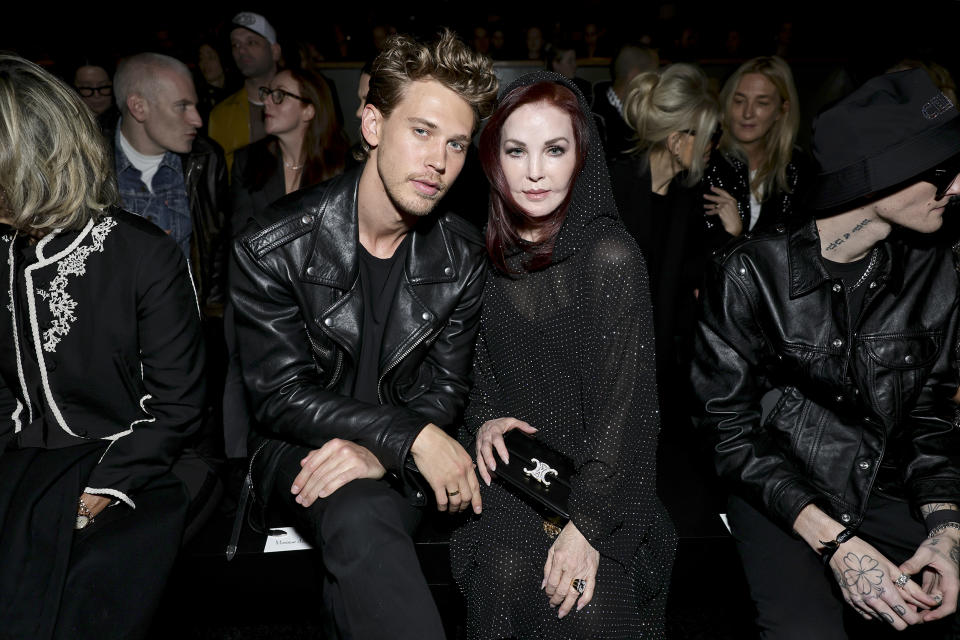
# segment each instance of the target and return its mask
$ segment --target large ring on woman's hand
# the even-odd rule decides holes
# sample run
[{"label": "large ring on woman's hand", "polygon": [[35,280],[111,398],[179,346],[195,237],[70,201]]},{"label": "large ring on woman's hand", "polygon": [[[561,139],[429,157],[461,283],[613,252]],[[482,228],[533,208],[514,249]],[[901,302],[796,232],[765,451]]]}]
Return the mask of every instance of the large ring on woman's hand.
[{"label": "large ring on woman's hand", "polygon": [[898,588],[903,589],[907,584],[910,580],[910,576],[906,574],[901,573],[899,577],[896,579],[895,584]]},{"label": "large ring on woman's hand", "polygon": [[584,590],[585,590],[587,581],[583,579],[578,578],[571,581],[571,585],[579,594],[583,594]]},{"label": "large ring on woman's hand", "polygon": [[459,495],[460,491],[458,490],[456,490],[451,492],[449,490],[447,493],[448,496],[451,497],[458,495]]}]

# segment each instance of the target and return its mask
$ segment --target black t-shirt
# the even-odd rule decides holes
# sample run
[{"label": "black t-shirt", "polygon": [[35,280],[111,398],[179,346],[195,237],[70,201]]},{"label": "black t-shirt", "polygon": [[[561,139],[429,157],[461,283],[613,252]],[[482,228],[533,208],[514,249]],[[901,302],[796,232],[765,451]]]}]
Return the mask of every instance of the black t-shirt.
[{"label": "black t-shirt", "polygon": [[848,263],[838,263],[824,258],[825,267],[833,279],[841,278],[846,292],[850,319],[851,323],[856,323],[862,310],[865,297],[868,290],[869,275],[867,269],[875,270],[878,248],[874,248],[862,258]]},{"label": "black t-shirt", "polygon": [[355,399],[373,404],[379,404],[378,389],[380,370],[379,362],[384,332],[396,291],[400,284],[409,243],[409,233],[402,241],[390,258],[383,259],[373,256],[358,242],[360,277],[364,309],[360,352],[356,370],[352,395]]}]

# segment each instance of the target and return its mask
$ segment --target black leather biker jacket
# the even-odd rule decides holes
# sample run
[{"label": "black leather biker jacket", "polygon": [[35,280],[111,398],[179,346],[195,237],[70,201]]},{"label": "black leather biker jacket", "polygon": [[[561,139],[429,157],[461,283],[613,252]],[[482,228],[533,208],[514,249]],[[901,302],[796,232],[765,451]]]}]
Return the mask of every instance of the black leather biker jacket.
[{"label": "black leather biker jacket", "polygon": [[253,469],[255,486],[267,497],[276,459],[286,442],[317,449],[333,437],[355,441],[373,452],[388,471],[401,477],[411,444],[429,422],[444,427],[458,419],[466,398],[486,268],[484,247],[475,228],[451,213],[425,217],[413,228],[400,287],[396,292],[383,338],[378,389],[381,405],[370,405],[351,398],[349,385],[359,355],[363,312],[358,266],[357,188],[362,167],[317,186],[293,193],[273,204],[238,236],[234,245],[230,294],[236,317],[238,348],[246,387],[257,426]]},{"label": "black leather biker jacket", "polygon": [[[893,236],[880,244],[881,251],[859,318],[849,318],[843,281],[831,279],[822,262],[815,221],[807,220],[735,242],[709,266],[696,340],[692,380],[704,410],[701,426],[711,435],[717,470],[739,494],[764,508],[770,517],[789,530],[802,508],[813,502],[838,521],[852,527],[860,524],[872,490],[906,498],[916,511],[923,503],[960,501],[960,433],[955,425],[956,406],[950,400],[957,390],[958,275],[948,249],[920,248]],[[761,397],[776,389],[780,398],[761,421]]]}]

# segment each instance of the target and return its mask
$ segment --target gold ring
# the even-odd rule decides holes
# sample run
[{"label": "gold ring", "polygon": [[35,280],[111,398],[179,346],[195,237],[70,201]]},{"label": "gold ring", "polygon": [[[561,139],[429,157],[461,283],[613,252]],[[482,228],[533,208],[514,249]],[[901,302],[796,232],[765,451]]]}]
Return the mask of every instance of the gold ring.
[{"label": "gold ring", "polygon": [[450,492],[448,490],[447,495],[450,497],[458,495],[461,492],[458,490],[454,490],[456,491]]}]

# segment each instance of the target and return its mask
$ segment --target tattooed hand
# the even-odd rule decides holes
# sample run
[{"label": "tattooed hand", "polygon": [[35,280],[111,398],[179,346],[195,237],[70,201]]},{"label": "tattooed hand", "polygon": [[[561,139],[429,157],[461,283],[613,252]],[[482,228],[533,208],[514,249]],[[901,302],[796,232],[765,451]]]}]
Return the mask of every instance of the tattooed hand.
[{"label": "tattooed hand", "polygon": [[900,566],[900,571],[912,575],[921,574],[923,593],[940,605],[932,605],[931,610],[921,612],[920,616],[924,622],[941,619],[954,613],[957,607],[958,592],[960,592],[960,531],[949,527],[934,537],[926,539],[919,547],[914,555]]},{"label": "tattooed hand", "polygon": [[899,630],[923,621],[917,609],[925,610],[935,605],[934,598],[922,591],[919,585],[911,581],[902,589],[897,588],[894,583],[900,573],[900,569],[868,543],[855,536],[841,545],[830,561],[831,570],[840,587],[845,601],[865,618],[882,620]]}]

